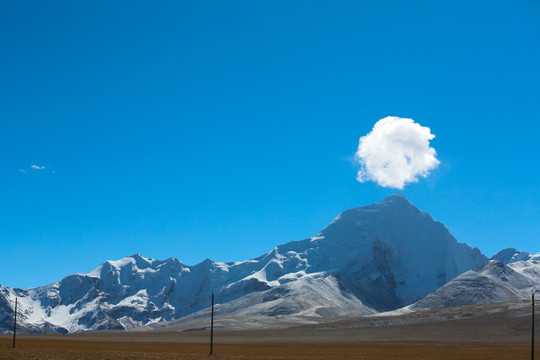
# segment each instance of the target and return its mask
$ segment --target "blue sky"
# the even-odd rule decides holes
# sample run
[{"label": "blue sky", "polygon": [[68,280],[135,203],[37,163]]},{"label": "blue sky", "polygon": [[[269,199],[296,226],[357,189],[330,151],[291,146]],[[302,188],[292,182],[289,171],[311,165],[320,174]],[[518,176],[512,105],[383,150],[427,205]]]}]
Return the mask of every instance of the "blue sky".
[{"label": "blue sky", "polygon": [[[255,257],[282,243],[312,237],[343,210],[379,201],[396,192],[402,192],[411,202],[445,224],[458,240],[480,248],[488,257],[508,246],[535,253],[540,252],[540,154],[538,150],[540,82],[540,4],[536,1],[423,1],[333,2],[309,1],[275,2],[249,1],[91,1],[7,1],[0,2],[0,220],[0,284],[25,288],[50,283],[74,272],[89,272],[105,260],[135,254],[161,259],[173,256],[191,265],[208,258],[220,261],[237,261]],[[355,181],[359,166],[354,157],[360,137],[370,132],[375,122],[387,116],[410,117],[437,136],[430,142],[441,164],[426,177],[399,190]]]}]

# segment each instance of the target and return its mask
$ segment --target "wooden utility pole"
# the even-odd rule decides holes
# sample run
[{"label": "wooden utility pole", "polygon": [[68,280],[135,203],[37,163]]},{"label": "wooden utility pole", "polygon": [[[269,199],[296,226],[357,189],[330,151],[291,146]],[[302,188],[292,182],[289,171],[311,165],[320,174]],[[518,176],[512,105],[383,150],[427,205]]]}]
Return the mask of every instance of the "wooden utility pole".
[{"label": "wooden utility pole", "polygon": [[210,347],[210,351],[209,356],[212,356],[213,354],[213,336],[214,318],[214,294],[212,291],[211,302],[211,328]]},{"label": "wooden utility pole", "polygon": [[534,291],[533,289],[532,296],[532,328],[531,335],[532,333],[531,342],[531,360],[534,360],[534,356],[535,334],[535,310],[534,295]]},{"label": "wooden utility pole", "polygon": [[16,344],[16,330],[17,316],[17,312],[18,298],[16,298],[14,314],[14,318],[13,333],[13,348],[15,348]]}]

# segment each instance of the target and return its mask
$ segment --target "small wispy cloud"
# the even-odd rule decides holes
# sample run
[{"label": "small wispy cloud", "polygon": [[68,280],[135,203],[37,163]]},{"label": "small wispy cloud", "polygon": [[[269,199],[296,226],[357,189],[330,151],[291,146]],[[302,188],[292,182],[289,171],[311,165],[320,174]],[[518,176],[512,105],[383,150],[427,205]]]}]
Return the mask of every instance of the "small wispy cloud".
[{"label": "small wispy cloud", "polygon": [[55,171],[43,165],[33,164],[32,164],[27,168],[21,168],[17,169],[18,172],[22,174],[28,174],[34,172],[43,172],[48,173],[55,174]]},{"label": "small wispy cloud", "polygon": [[401,189],[408,183],[417,182],[419,177],[427,177],[430,171],[438,166],[440,162],[436,157],[436,150],[430,146],[430,142],[435,136],[428,127],[421,126],[412,119],[389,116],[378,121],[374,126],[371,132],[360,138],[356,158],[360,166],[357,176],[358,182],[375,181],[379,186]]}]

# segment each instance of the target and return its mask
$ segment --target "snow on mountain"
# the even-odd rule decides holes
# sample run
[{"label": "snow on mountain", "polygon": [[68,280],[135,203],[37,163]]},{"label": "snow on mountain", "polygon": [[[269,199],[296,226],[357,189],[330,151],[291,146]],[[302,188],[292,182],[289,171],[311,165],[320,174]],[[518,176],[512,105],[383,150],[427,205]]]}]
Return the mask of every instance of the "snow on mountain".
[{"label": "snow on mountain", "polygon": [[519,251],[514,248],[509,248],[502,250],[491,258],[490,260],[497,260],[501,262],[506,265],[507,264],[518,261],[524,261],[528,260],[533,256],[529,252],[525,252]]},{"label": "snow on mountain", "polygon": [[281,245],[260,257],[242,262],[215,262],[209,259],[191,267],[174,258],[162,261],[135,255],[115,261],[106,261],[89,274],[76,274],[65,277],[62,281],[41,287],[25,290],[0,287],[0,309],[4,310],[0,316],[0,329],[8,329],[13,315],[12,305],[16,296],[21,300],[20,318],[22,327],[30,331],[70,332],[105,329],[124,329],[180,318],[208,307],[211,292],[216,293],[216,300],[224,311],[241,311],[245,314],[262,312],[271,316],[279,314],[310,314],[314,316],[343,316],[354,311],[357,315],[392,310],[414,303],[461,273],[482,266],[488,259],[479,251],[457,241],[443,225],[412,205],[399,193],[376,204],[347,210],[336,217],[333,222],[314,237]]},{"label": "snow on mountain", "polygon": [[540,253],[527,260],[515,261],[506,265],[498,260],[491,260],[479,269],[468,271],[454,279],[442,287],[411,306],[407,308],[413,311],[451,306],[494,303],[526,298],[530,297],[532,289],[540,289]]},{"label": "snow on mountain", "polygon": [[476,269],[487,261],[478,249],[472,249],[465,244],[458,243],[442,223],[434,221],[429,214],[422,212],[411,204],[401,194],[396,194],[379,203],[364,207],[348,210],[339,215],[328,227],[321,231],[310,255],[310,265],[333,269],[339,269],[338,276],[349,288],[357,290],[356,295],[364,299],[372,306],[382,311],[412,303],[438,288],[456,276],[470,269]]},{"label": "snow on mountain", "polygon": [[[337,279],[333,276],[321,277],[307,275],[296,281],[286,283],[264,291],[254,292],[235,300],[217,305],[214,312],[217,317],[227,316],[232,317],[276,317],[293,315],[302,317],[320,317],[324,318],[357,315],[375,314],[377,311],[365,305],[351,293],[342,287]],[[196,313],[181,318],[181,322],[191,321],[202,318],[207,319],[209,310],[205,309]],[[155,324],[156,328],[164,325]],[[164,324],[165,327],[172,324]]]}]

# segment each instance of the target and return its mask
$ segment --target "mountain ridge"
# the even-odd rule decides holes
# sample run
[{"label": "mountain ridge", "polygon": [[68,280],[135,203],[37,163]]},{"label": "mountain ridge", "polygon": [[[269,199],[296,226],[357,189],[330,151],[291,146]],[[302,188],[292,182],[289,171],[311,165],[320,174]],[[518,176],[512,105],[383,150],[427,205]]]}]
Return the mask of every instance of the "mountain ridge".
[{"label": "mountain ridge", "polygon": [[208,259],[190,267],[174,257],[163,260],[146,258],[139,254],[117,260],[108,260],[89,273],[68,275],[59,282],[27,290],[8,288],[0,285],[0,308],[5,309],[0,318],[0,328],[6,329],[13,313],[12,302],[17,295],[21,301],[21,325],[31,331],[71,332],[106,329],[126,329],[158,322],[175,320],[209,307],[210,292],[215,292],[217,301],[233,308],[240,302],[245,309],[263,309],[268,314],[309,314],[313,316],[345,316],[350,313],[369,314],[393,310],[415,303],[450,280],[466,271],[475,269],[489,261],[479,250],[458,242],[442,223],[434,221],[429,214],[421,211],[400,194],[395,194],[378,203],[345,210],[315,236],[302,240],[285,243],[258,257],[240,262],[218,262]]},{"label": "mountain ridge", "polygon": [[414,311],[452,306],[484,304],[510,301],[529,297],[533,289],[540,289],[540,254],[529,256],[527,260],[517,260],[506,264],[498,260],[491,260],[476,270],[470,270],[456,277],[440,288],[414,304],[410,305],[408,309]]}]

